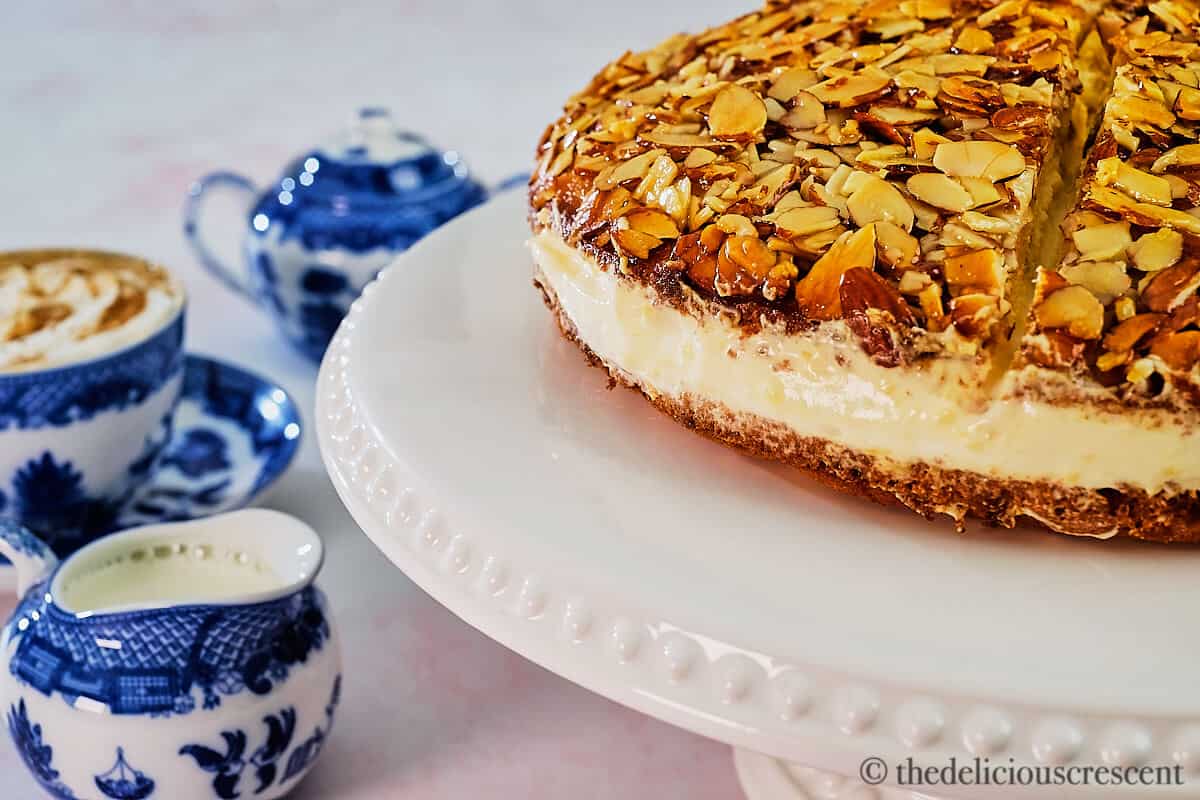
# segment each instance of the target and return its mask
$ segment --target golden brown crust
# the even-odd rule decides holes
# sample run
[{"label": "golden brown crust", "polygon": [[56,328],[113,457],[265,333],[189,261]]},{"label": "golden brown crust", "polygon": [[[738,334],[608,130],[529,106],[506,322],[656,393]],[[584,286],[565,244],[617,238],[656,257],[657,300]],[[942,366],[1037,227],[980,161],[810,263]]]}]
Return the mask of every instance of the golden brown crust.
[{"label": "golden brown crust", "polygon": [[563,309],[548,282],[536,271],[534,281],[564,336],[578,345],[591,365],[607,370],[613,382],[637,390],[661,411],[691,430],[760,458],[784,462],[801,469],[829,487],[885,504],[904,506],[930,519],[949,514],[960,526],[968,516],[994,526],[1013,527],[1022,515],[1051,530],[1075,535],[1098,536],[1116,535],[1163,543],[1200,543],[1200,492],[1184,492],[1170,496],[1129,489],[1088,490],[1044,481],[1006,480],[923,462],[903,465],[859,452],[825,439],[800,436],[785,425],[730,409],[702,398],[665,396],[645,387],[615,365],[602,361],[578,335],[574,324]]}]

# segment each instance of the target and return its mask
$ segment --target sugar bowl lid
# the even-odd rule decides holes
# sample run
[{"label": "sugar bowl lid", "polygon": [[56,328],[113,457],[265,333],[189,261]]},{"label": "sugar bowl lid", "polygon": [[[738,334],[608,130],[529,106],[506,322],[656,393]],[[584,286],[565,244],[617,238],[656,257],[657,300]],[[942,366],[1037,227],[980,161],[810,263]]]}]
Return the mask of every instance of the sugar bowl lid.
[{"label": "sugar bowl lid", "polygon": [[296,179],[303,185],[310,185],[319,191],[342,190],[375,194],[380,198],[406,202],[419,202],[434,195],[465,190],[471,182],[468,169],[455,151],[439,151],[417,134],[399,129],[387,109],[369,106],[358,111],[347,127],[303,159],[302,169]]},{"label": "sugar bowl lid", "polygon": [[303,223],[303,231],[291,231],[304,237],[309,246],[350,246],[357,249],[383,245],[401,248],[455,216],[483,202],[487,193],[456,152],[438,150],[419,135],[399,129],[388,110],[372,106],[356,112],[347,128],[290,164],[274,190],[266,193],[255,210],[255,229],[264,233],[269,222]]}]

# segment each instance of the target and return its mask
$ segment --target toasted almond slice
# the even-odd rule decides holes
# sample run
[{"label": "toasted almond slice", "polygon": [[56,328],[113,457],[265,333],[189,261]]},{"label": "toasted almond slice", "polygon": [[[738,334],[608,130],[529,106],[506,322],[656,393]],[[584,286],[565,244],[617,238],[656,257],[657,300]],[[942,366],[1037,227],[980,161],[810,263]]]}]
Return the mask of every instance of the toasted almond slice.
[{"label": "toasted almond slice", "polygon": [[826,122],[826,110],[819,99],[807,91],[800,91],[796,94],[793,108],[780,119],[780,123],[790,130],[810,130]]},{"label": "toasted almond slice", "polygon": [[913,136],[912,142],[913,154],[917,159],[926,160],[931,160],[939,144],[950,142],[951,140],[936,133],[928,128],[923,128],[916,131]]},{"label": "toasted almond slice", "polygon": [[947,284],[954,290],[970,289],[976,291],[998,293],[1004,282],[1003,258],[999,252],[989,249],[982,249],[947,257],[943,267]]},{"label": "toasted almond slice", "polygon": [[1200,331],[1183,331],[1156,338],[1151,347],[1151,354],[1161,359],[1170,367],[1175,370],[1184,371],[1191,370],[1200,358]]},{"label": "toasted almond slice", "polygon": [[810,206],[791,209],[777,215],[773,221],[778,231],[783,235],[790,238],[797,238],[833,228],[839,225],[841,221],[840,215],[836,209],[825,206]]},{"label": "toasted almond slice", "polygon": [[1036,307],[1035,316],[1039,325],[1046,329],[1062,328],[1077,338],[1090,340],[1099,338],[1103,328],[1104,316],[1104,308],[1096,297],[1087,289],[1082,286],[1075,285],[1063,288],[1051,294]]},{"label": "toasted almond slice", "polygon": [[973,199],[966,189],[952,178],[940,173],[919,173],[910,177],[907,182],[907,188],[916,197],[929,205],[960,214],[973,206]]},{"label": "toasted almond slice", "polygon": [[1126,249],[1132,242],[1128,222],[1119,222],[1092,226],[1079,229],[1072,233],[1072,238],[1084,261],[1101,261],[1113,259],[1123,255]]},{"label": "toasted almond slice", "polygon": [[666,154],[663,149],[652,150],[630,159],[616,166],[614,170],[606,176],[602,172],[595,180],[596,189],[605,190],[611,189],[629,180],[643,178],[657,158]]},{"label": "toasted almond slice", "polygon": [[890,221],[877,221],[875,224],[877,244],[877,253],[880,260],[895,269],[910,267],[915,264],[919,251],[919,242],[903,228]]},{"label": "toasted almond slice", "polygon": [[630,228],[650,235],[660,239],[674,239],[680,237],[680,231],[672,217],[662,211],[649,208],[639,208],[626,215]]},{"label": "toasted almond slice", "polygon": [[1152,173],[1161,173],[1172,167],[1188,167],[1200,164],[1200,144],[1186,144],[1168,150],[1154,162],[1151,168]]},{"label": "toasted almond slice", "polygon": [[817,320],[832,320],[841,317],[840,287],[842,276],[851,269],[858,267],[873,271],[875,260],[875,228],[871,224],[856,231],[847,232],[837,239],[827,253],[815,262],[808,273],[796,284],[795,294],[799,308],[807,318]]},{"label": "toasted almond slice", "polygon": [[647,259],[652,251],[662,243],[658,238],[634,229],[633,228],[615,230],[612,235],[615,242],[625,254],[640,259]]},{"label": "toasted almond slice", "polygon": [[1137,268],[1146,272],[1155,272],[1172,266],[1182,257],[1183,235],[1169,228],[1165,228],[1142,236],[1133,244],[1129,251],[1130,257]]},{"label": "toasted almond slice", "polygon": [[962,30],[955,41],[955,48],[962,52],[978,54],[990,51],[995,45],[994,39],[990,33],[977,27],[969,26]]},{"label": "toasted almond slice", "polygon": [[884,74],[856,73],[851,75],[832,78],[811,87],[808,91],[824,104],[845,108],[862,104],[878,97],[885,93],[891,85],[890,79]]},{"label": "toasted almond slice", "polygon": [[1146,202],[1162,206],[1171,206],[1172,194],[1170,185],[1164,178],[1144,172],[1123,162],[1116,156],[1103,159],[1097,163],[1095,177],[1096,181],[1105,186],[1114,186],[1140,202]]},{"label": "toasted almond slice", "polygon": [[686,133],[667,130],[661,127],[638,134],[638,139],[661,147],[682,148],[718,148],[726,144],[714,139],[710,135]]},{"label": "toasted almond slice", "polygon": [[1133,349],[1140,340],[1156,329],[1165,317],[1161,314],[1145,313],[1128,318],[1117,325],[1105,336],[1103,343],[1106,349],[1115,353],[1126,352]]},{"label": "toasted almond slice", "polygon": [[903,195],[890,183],[875,176],[868,176],[847,199],[847,207],[854,222],[861,227],[880,220],[892,222],[906,230],[911,230],[914,220],[913,211]]},{"label": "toasted almond slice", "polygon": [[1104,305],[1111,303],[1114,299],[1128,291],[1132,285],[1132,280],[1127,274],[1124,262],[1116,261],[1085,261],[1061,267],[1059,273],[1072,284],[1086,288]]},{"label": "toasted almond slice", "polygon": [[1194,294],[1200,284],[1200,264],[1189,259],[1153,274],[1148,283],[1141,293],[1141,298],[1146,307],[1153,311],[1166,312],[1172,311]]},{"label": "toasted almond slice", "polygon": [[1162,129],[1170,128],[1175,122],[1175,115],[1159,101],[1134,94],[1118,94],[1109,101],[1106,107],[1106,114],[1137,124],[1145,124]]},{"label": "toasted almond slice", "polygon": [[907,270],[902,274],[898,285],[899,291],[903,294],[914,295],[918,295],[924,290],[932,284],[932,279],[925,273],[914,270]]},{"label": "toasted almond slice", "polygon": [[934,166],[946,174],[957,177],[977,177],[986,178],[995,182],[1021,173],[1026,167],[1025,157],[1013,146],[999,142],[980,140],[974,141],[947,142],[937,145],[933,158]]},{"label": "toasted almond slice", "polygon": [[983,178],[964,177],[957,179],[972,197],[972,208],[987,206],[1005,199],[1005,197],[990,180]]},{"label": "toasted almond slice", "polygon": [[813,70],[803,67],[794,67],[784,71],[776,78],[768,93],[769,97],[782,103],[786,103],[796,97],[799,92],[810,87],[818,82],[818,76]]},{"label": "toasted almond slice", "polygon": [[713,152],[709,150],[697,149],[689,153],[684,163],[684,167],[690,169],[697,169],[712,163],[717,159],[717,155]]},{"label": "toasted almond slice", "polygon": [[709,112],[709,128],[714,138],[738,140],[753,139],[761,133],[767,121],[767,112],[761,98],[749,89],[737,84],[731,84],[720,91],[715,98]]}]

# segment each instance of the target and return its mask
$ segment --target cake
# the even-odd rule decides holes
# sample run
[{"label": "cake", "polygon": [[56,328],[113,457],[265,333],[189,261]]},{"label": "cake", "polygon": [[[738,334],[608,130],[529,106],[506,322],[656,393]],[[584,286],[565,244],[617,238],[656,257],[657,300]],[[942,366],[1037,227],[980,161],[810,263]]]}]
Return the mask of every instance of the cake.
[{"label": "cake", "polygon": [[571,100],[543,137],[529,191],[535,283],[562,330],[591,360],[689,428],[750,453],[798,466],[831,486],[918,512],[1012,527],[1023,516],[1062,534],[1200,542],[1200,453],[1192,437],[1200,406],[1200,134],[1200,7],[1184,0],[1102,3],[1089,0],[853,0],[846,2],[778,2],[700,34],[675,36],[646,53],[625,53]]}]

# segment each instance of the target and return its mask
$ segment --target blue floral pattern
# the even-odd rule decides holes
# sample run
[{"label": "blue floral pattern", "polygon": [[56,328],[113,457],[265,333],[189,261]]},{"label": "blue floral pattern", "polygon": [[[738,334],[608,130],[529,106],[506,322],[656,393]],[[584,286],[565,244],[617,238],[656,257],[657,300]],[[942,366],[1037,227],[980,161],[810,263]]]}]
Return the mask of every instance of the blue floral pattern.
[{"label": "blue floral pattern", "polygon": [[184,320],[182,312],[171,324],[145,342],[102,359],[57,369],[0,375],[0,432],[10,429],[34,430],[47,427],[63,427],[107,411],[126,409],[140,404],[174,377],[182,367],[183,359],[181,347]]},{"label": "blue floral pattern", "polygon": [[153,795],[156,785],[153,779],[131,766],[126,760],[123,748],[118,748],[116,762],[108,772],[94,777],[94,783],[104,796],[113,800],[145,800]]},{"label": "blue floral pattern", "polygon": [[[341,675],[335,679],[330,700],[325,709],[326,719],[324,726],[318,726],[310,737],[296,747],[284,762],[283,757],[291,746],[296,731],[296,712],[293,706],[263,718],[266,734],[262,743],[250,756],[246,756],[249,739],[245,731],[240,729],[222,731],[220,749],[201,744],[189,744],[180,749],[180,755],[192,758],[201,770],[213,774],[212,787],[217,796],[223,800],[234,800],[242,795],[241,780],[247,769],[253,768],[255,784],[254,795],[260,794],[273,786],[283,784],[303,774],[315,761],[332,729],[335,712],[340,701]],[[285,765],[282,774],[279,768],[281,762]]]},{"label": "blue floral pattern", "polygon": [[39,558],[46,558],[50,553],[49,549],[43,541],[31,533],[28,529],[12,520],[0,519],[0,537],[19,554]]},{"label": "blue floral pattern", "polygon": [[290,746],[295,733],[296,712],[293,706],[262,719],[268,731],[265,741],[249,758],[245,757],[248,738],[244,730],[238,729],[221,733],[224,745],[224,752],[199,744],[189,744],[180,749],[180,755],[192,757],[200,769],[214,774],[212,785],[217,796],[223,800],[233,800],[241,796],[240,787],[241,778],[247,767],[253,767],[257,784],[254,793],[259,794],[274,785],[278,772],[277,763]]},{"label": "blue floral pattern", "polygon": [[[17,647],[9,669],[18,680],[49,696],[56,691],[71,705],[81,696],[103,704],[114,714],[187,714],[195,708],[194,692],[200,692],[205,709],[220,706],[221,697],[247,692],[266,696],[292,669],[326,646],[330,633],[323,596],[312,586],[286,598],[253,605],[178,607],[98,615],[80,620],[47,600],[44,587],[31,589],[16,610],[7,633]],[[116,641],[126,645],[117,649],[99,645]]]},{"label": "blue floral pattern", "polygon": [[53,766],[53,748],[43,741],[43,732],[41,726],[33,722],[29,718],[25,702],[22,698],[18,704],[10,707],[7,718],[9,732],[20,756],[35,778],[45,791],[57,800],[76,800],[76,797],[70,789],[61,782],[59,773]]}]

